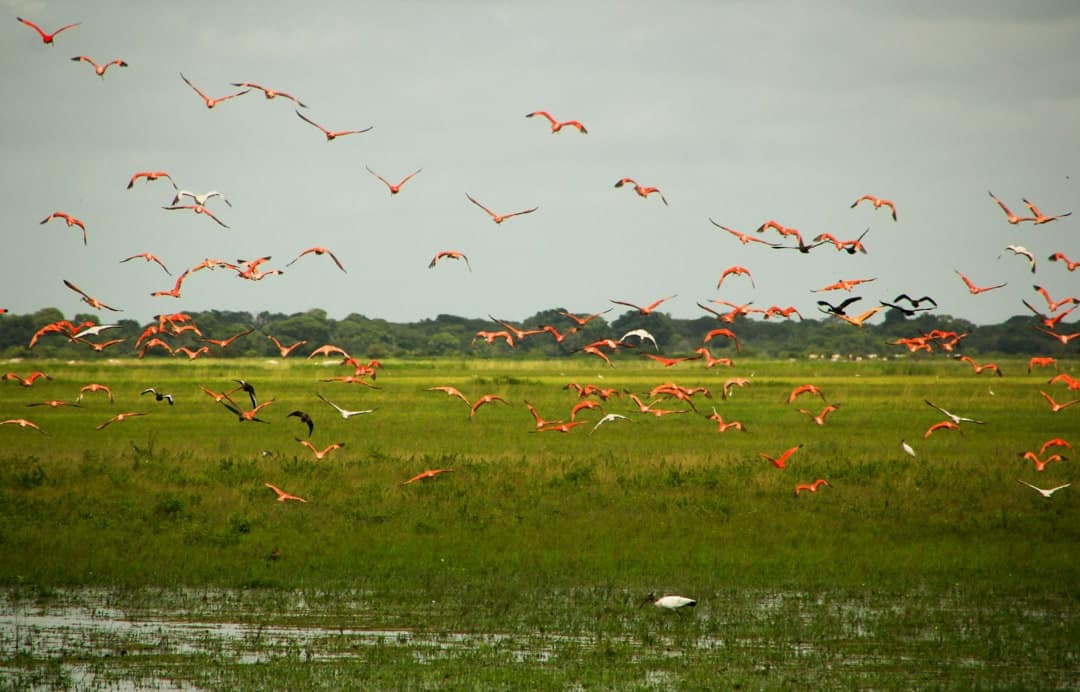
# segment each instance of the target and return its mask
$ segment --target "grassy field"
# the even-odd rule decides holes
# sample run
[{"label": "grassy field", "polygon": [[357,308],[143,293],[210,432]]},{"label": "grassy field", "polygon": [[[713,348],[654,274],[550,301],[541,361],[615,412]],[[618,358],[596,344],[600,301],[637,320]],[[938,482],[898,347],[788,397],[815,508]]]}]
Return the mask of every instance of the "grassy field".
[{"label": "grassy field", "polygon": [[[612,369],[593,359],[523,362],[459,360],[386,362],[371,387],[322,380],[347,373],[332,363],[289,359],[281,361],[8,362],[6,371],[49,373],[30,388],[0,382],[0,419],[29,418],[45,432],[0,425],[0,581],[5,587],[0,665],[17,685],[69,686],[123,680],[167,680],[208,687],[337,687],[346,679],[368,687],[791,687],[1067,687],[1080,685],[1080,505],[1071,486],[1046,499],[1016,481],[1049,488],[1073,481],[1074,459],[1050,464],[1040,473],[1021,453],[1073,455],[1073,449],[1038,450],[1051,437],[1080,445],[1080,405],[1053,413],[1038,391],[1072,399],[1048,370],[1026,374],[1027,362],[1002,362],[1006,377],[977,376],[957,361],[740,361],[731,369],[619,360]],[[526,399],[546,418],[565,420],[579,399],[570,382],[645,394],[666,381],[710,388],[712,399],[664,400],[657,407],[688,412],[659,417],[637,413],[625,393],[578,415],[587,423],[568,432],[536,432]],[[138,632],[82,626],[60,646],[28,646],[11,628],[45,637],[47,615],[113,613],[116,622],[198,622],[208,627],[191,647],[169,646]],[[255,385],[266,423],[242,422],[198,388],[226,391],[241,377]],[[649,591],[686,594],[699,600],[695,611],[677,615],[638,606]],[[809,393],[788,404],[791,389],[811,382],[839,407],[819,428],[799,408],[820,412],[825,402]],[[923,400],[985,422],[923,436],[926,428],[944,418]],[[426,387],[452,384],[471,399],[492,392],[510,403],[482,405],[470,421],[468,404]],[[308,436],[294,409],[312,415],[315,447],[346,443],[321,462],[295,439]],[[90,381],[108,384],[116,397],[87,393],[80,407],[27,407],[44,400],[73,400]],[[714,409],[747,429],[721,433],[707,415]],[[315,393],[350,409],[375,409],[345,421]],[[782,470],[761,458],[801,444]],[[720,394],[725,378],[750,378],[726,400]],[[175,406],[139,394],[148,386],[174,395]],[[407,486],[403,481],[434,467],[454,470]],[[265,482],[308,500],[281,504]],[[122,410],[150,414],[94,429]],[[796,497],[795,485],[822,478],[830,484]],[[631,417],[592,429],[605,412]],[[244,625],[243,637],[221,630],[224,624]],[[901,438],[916,448],[915,459],[903,454]]]}]

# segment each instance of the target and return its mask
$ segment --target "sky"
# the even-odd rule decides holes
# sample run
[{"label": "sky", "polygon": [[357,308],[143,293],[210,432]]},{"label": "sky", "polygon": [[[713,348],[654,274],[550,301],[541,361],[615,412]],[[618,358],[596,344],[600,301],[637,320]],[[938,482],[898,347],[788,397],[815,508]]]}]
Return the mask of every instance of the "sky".
[{"label": "sky", "polygon": [[[867,307],[902,293],[934,296],[941,312],[986,325],[1048,306],[1031,286],[1043,285],[1055,299],[1080,293],[1080,274],[1046,258],[1055,251],[1080,260],[1080,72],[1077,68],[1080,2],[903,2],[688,1],[679,3],[436,1],[281,3],[94,3],[0,0],[8,16],[1,43],[0,175],[6,260],[0,278],[0,307],[18,315],[56,306],[67,316],[91,311],[62,283],[65,278],[121,312],[101,315],[147,322],[157,313],[217,309],[291,314],[320,308],[337,320],[353,313],[400,323],[451,315],[519,320],[555,306],[586,314],[612,308],[611,299],[643,304],[672,295],[660,310],[682,319],[705,315],[695,303],[713,300],[795,307],[813,317],[819,298],[837,302],[848,294],[811,292],[842,279],[875,278],[854,291]],[[851,240],[868,228],[865,256],[821,247],[808,254],[740,243],[709,221],[749,233],[770,218],[811,238],[824,231]],[[230,82],[253,81],[300,97],[305,115],[331,129],[374,129],[330,141],[296,116],[293,102],[252,92],[208,110],[180,74],[213,97],[233,93]],[[225,270],[197,272],[184,281],[180,298],[149,296],[207,257],[233,261],[264,256],[285,274],[248,282]],[[233,206],[212,199],[207,205],[229,228],[189,211],[163,211],[174,193],[167,180],[125,186],[139,170],[167,170],[182,189],[223,192]],[[1053,223],[1009,225],[988,189],[1020,215],[1025,196],[1047,213],[1077,212]],[[624,176],[661,189],[669,204],[613,185]],[[47,31],[78,21],[49,47],[15,17],[31,19]],[[526,116],[538,109],[586,124],[588,135]],[[899,221],[868,205],[849,206],[864,193],[894,200]],[[87,223],[87,240],[60,221],[38,224],[53,211],[67,211]],[[538,211],[495,224],[466,194],[502,214],[539,206]],[[99,77],[77,55],[129,63]],[[422,171],[393,196],[364,166],[395,182],[419,167]],[[313,245],[330,248],[348,270],[342,273],[326,255],[290,260]],[[436,251],[464,251],[473,270],[451,260],[427,267]],[[174,276],[145,261],[119,262],[140,251],[157,254]],[[1007,284],[1000,289],[972,296],[955,271],[982,285]],[[1037,272],[1005,248],[1012,243],[1034,252]],[[721,271],[742,264],[754,277],[731,276],[717,289]]]}]

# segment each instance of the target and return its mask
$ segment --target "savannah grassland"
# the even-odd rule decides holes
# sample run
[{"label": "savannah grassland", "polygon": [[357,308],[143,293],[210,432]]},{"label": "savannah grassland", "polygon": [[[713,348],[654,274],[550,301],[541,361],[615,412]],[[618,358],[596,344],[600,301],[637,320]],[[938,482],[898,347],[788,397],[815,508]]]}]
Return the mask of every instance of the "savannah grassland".
[{"label": "savannah grassland", "polygon": [[[173,683],[216,688],[736,688],[1063,688],[1080,686],[1080,483],[1045,500],[1016,480],[1049,487],[1078,480],[1072,458],[1039,471],[1017,455],[1057,436],[1080,446],[1080,405],[1052,414],[1038,390],[1074,399],[1044,371],[1026,374],[1026,362],[1002,361],[1005,377],[979,376],[955,361],[819,362],[740,361],[731,370],[686,363],[669,369],[625,356],[611,369],[591,358],[519,362],[488,360],[387,361],[375,381],[380,390],[319,380],[345,372],[312,359],[8,363],[6,371],[45,370],[52,378],[27,388],[1,383],[0,419],[30,417],[47,433],[0,425],[0,581],[3,585],[0,667],[11,687]],[[625,396],[607,401],[604,409],[633,419],[561,433],[534,433],[526,398],[547,418],[566,418],[578,396],[564,385],[591,383],[642,394],[664,381],[709,386],[714,398],[694,397],[699,411],[656,418],[636,413]],[[18,618],[59,612],[112,613],[118,620],[242,625],[243,636],[217,639],[210,630],[191,647],[176,647],[171,629],[153,635],[74,628],[59,645]],[[255,384],[268,424],[242,422],[197,389],[228,390],[238,377]],[[820,429],[796,408],[821,409],[822,401],[806,395],[787,405],[790,389],[811,381],[842,407]],[[698,608],[681,616],[638,605],[649,590],[698,598]],[[987,422],[923,438],[923,430],[942,418],[924,400]],[[294,440],[307,432],[290,411],[311,413],[316,447],[345,441],[346,447],[320,462]],[[482,406],[471,422],[465,403],[424,388],[452,384],[471,398],[497,392],[511,404]],[[46,399],[72,400],[89,381],[110,384],[118,401],[88,394],[81,408],[26,407]],[[349,409],[375,408],[375,413],[344,420],[315,396],[316,391]],[[720,433],[705,416],[713,407],[748,430]],[[306,504],[276,502],[265,481],[308,499]],[[722,401],[720,384],[733,374],[753,380]],[[122,410],[151,413],[96,431],[94,427]],[[426,468],[455,469],[427,483],[401,484]],[[802,443],[783,470],[761,459]],[[138,394],[149,385],[176,396],[173,407]],[[796,498],[793,486],[818,478],[831,485]],[[916,459],[901,453],[902,437],[916,448]],[[594,423],[602,411],[580,414]]]}]

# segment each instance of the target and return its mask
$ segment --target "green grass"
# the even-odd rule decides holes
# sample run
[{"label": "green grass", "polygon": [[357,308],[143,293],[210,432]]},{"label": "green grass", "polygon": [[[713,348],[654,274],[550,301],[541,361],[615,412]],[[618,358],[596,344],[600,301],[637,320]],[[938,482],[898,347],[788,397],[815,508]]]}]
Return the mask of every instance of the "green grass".
[{"label": "green grass", "polygon": [[[59,596],[101,586],[125,613],[165,612],[195,619],[467,634],[475,639],[431,653],[415,642],[392,646],[327,635],[314,644],[315,657],[273,655],[251,666],[211,651],[185,656],[128,641],[133,652],[118,669],[129,679],[163,677],[214,687],[323,686],[360,674],[369,686],[535,687],[930,686],[1067,687],[1080,683],[1076,654],[1080,529],[1075,487],[1046,500],[1015,482],[1020,478],[1044,487],[1073,481],[1073,459],[1039,472],[1017,454],[1056,436],[1080,445],[1080,406],[1051,414],[1038,389],[1066,398],[1066,390],[1020,362],[1003,362],[1006,378],[977,377],[956,362],[739,362],[737,368],[706,370],[694,364],[670,368],[624,359],[609,369],[593,359],[548,361],[389,361],[372,388],[320,381],[343,371],[314,361],[148,361],[7,363],[21,375],[40,368],[52,376],[28,389],[0,382],[0,418],[34,419],[47,434],[0,425],[0,549],[0,581],[9,593],[9,610],[58,607]],[[654,418],[633,413],[625,396],[603,407],[634,419],[562,433],[534,433],[525,398],[547,418],[565,418],[578,398],[564,386],[573,381],[644,393],[664,381],[711,387],[714,399],[694,398],[700,412]],[[70,656],[19,653],[0,642],[0,666],[18,671],[23,683],[63,684]],[[237,377],[255,383],[268,425],[242,422],[197,389],[227,390]],[[685,593],[700,600],[691,617],[669,616],[636,605],[651,590]],[[795,409],[821,410],[822,401],[806,395],[787,405],[790,389],[811,381],[842,407],[820,429]],[[942,418],[923,399],[988,422],[923,438],[926,427]],[[81,408],[26,408],[31,401],[73,398],[91,380],[111,385],[118,401],[88,394]],[[497,392],[512,404],[483,406],[470,422],[466,404],[424,388],[452,384],[470,397]],[[312,414],[316,447],[345,441],[346,447],[320,462],[294,440],[307,434],[293,409]],[[236,604],[208,612],[181,589],[229,596]],[[720,434],[706,416],[712,407],[749,428]],[[375,414],[342,420],[315,392],[349,408],[376,408]],[[435,466],[455,468],[431,482],[401,485],[414,474]],[[782,471],[759,457],[803,444]],[[308,504],[278,503],[264,481],[306,498]],[[150,415],[94,430],[117,411],[150,411]],[[830,480],[817,494],[794,497],[794,485],[819,478]],[[753,379],[722,401],[720,384],[733,374]],[[175,394],[173,408],[138,393],[149,385]],[[917,448],[916,460],[900,452],[901,437]],[[299,593],[304,605],[281,608]]]}]

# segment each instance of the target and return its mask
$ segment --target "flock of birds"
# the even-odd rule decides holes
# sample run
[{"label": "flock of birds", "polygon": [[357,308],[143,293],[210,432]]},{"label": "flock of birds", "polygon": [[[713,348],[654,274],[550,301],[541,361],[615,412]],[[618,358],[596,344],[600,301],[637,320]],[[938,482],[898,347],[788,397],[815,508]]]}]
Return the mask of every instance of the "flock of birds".
[{"label": "flock of birds", "polygon": [[[527,338],[550,338],[570,352],[598,358],[606,367],[615,367],[611,355],[630,350],[669,368],[700,360],[706,369],[734,366],[733,358],[713,355],[709,343],[720,338],[738,354],[742,346],[735,331],[739,321],[757,313],[768,319],[803,318],[795,306],[759,307],[716,299],[697,305],[722,325],[710,331],[692,354],[662,356],[656,339],[645,327],[631,330],[618,339],[610,337],[579,343],[570,338],[592,321],[621,305],[646,319],[675,294],[642,304],[615,298],[606,310],[584,315],[562,312],[568,323],[521,326],[491,317],[498,329],[478,331],[472,339],[497,348],[514,348]],[[565,386],[577,398],[566,416],[546,418],[529,401],[524,402],[533,420],[532,433],[568,433],[586,424],[594,434],[605,424],[631,420],[635,414],[655,417],[699,413],[696,396],[713,397],[708,387],[687,387],[669,381],[641,393],[570,383]],[[187,313],[159,314],[133,344],[140,359],[152,351],[194,360],[225,349],[257,332],[254,327],[222,338],[206,336]],[[745,246],[755,245],[807,254],[825,246],[848,255],[866,254],[868,228],[855,238],[841,239],[830,233],[809,234],[771,219],[745,233],[710,218],[710,222]],[[842,300],[816,300],[819,312],[859,328],[883,310],[896,310],[909,317],[938,307],[934,297],[900,294],[853,315],[847,311],[864,297],[850,294],[877,280],[875,276],[839,280],[811,291],[816,294],[848,293]],[[167,170],[139,170],[131,174],[126,187],[163,181],[171,185],[171,200],[161,208],[205,217],[222,228],[230,227],[210,203],[233,206],[221,191],[196,192],[180,187]],[[253,92],[293,102],[296,116],[330,141],[371,131],[372,127],[332,130],[305,114],[307,106],[294,95],[247,81],[230,83],[235,90],[213,98],[181,73],[180,78],[210,110]],[[152,292],[153,297],[180,299],[185,282],[201,271],[224,270],[250,282],[284,274],[283,267],[269,268],[270,255],[253,259],[230,261],[209,258],[182,271],[170,287]],[[253,383],[240,379],[220,392],[200,384],[199,389],[240,423],[268,423],[265,412],[276,400],[258,401]],[[1045,311],[1023,301],[1035,318],[1034,328],[1064,347],[1080,334],[1059,331],[1063,319],[1080,305],[1077,296],[1055,298],[1037,284],[1034,292],[1046,301]],[[37,330],[28,346],[53,333],[101,354],[127,341],[93,339],[116,325],[61,320]],[[380,389],[375,382],[379,361],[354,357],[338,346],[326,343],[306,356],[338,359],[348,373],[320,380]],[[910,352],[953,353],[967,335],[937,330],[893,341]],[[820,428],[843,408],[812,383],[794,388],[786,402],[793,406],[804,394],[819,397],[824,405],[820,410],[795,409]],[[1043,225],[1071,216],[1071,212],[1048,214],[1024,197],[1028,216],[1018,216],[992,192],[988,193],[1010,225]],[[320,447],[311,442],[318,417],[297,408],[285,415],[303,424],[306,435],[294,439],[320,461],[346,446],[344,441]],[[439,385],[427,389],[464,402],[471,422],[485,405],[514,405],[496,391],[468,397],[453,386]],[[1053,437],[1038,450],[1021,453],[1039,471],[1066,458],[1051,450],[1072,448],[1068,440]],[[26,404],[52,408],[81,407],[84,397],[103,394],[113,403],[113,391],[104,383],[83,384],[72,401],[52,399]],[[926,400],[944,418],[926,428],[922,438],[966,424],[982,425],[983,421],[955,414]],[[630,187],[643,201],[655,196],[665,207],[670,203],[661,189],[624,176],[615,181],[614,188]],[[566,128],[585,136],[589,130],[579,120],[559,120],[547,111],[535,110],[524,117],[545,119],[554,135]],[[538,206],[506,213],[497,212],[467,192],[465,198],[498,224],[539,211]],[[849,204],[887,211],[893,222],[899,222],[896,202],[865,193]],[[80,232],[84,246],[88,244],[87,223],[67,211],[52,211],[40,223],[59,221]],[[696,604],[691,598],[650,594],[643,602],[676,612]],[[92,309],[123,312],[64,278],[62,283]],[[721,271],[715,288],[719,289],[728,281],[746,280],[756,288],[750,269],[734,264]],[[284,268],[305,257],[326,256],[343,273],[345,264],[329,248],[314,246],[299,251]],[[122,58],[100,63],[83,54],[69,59],[89,65],[102,80],[112,68],[128,67]],[[58,36],[80,24],[66,24],[50,33],[21,16],[17,20],[37,33],[44,45],[54,45]],[[427,265],[433,270],[444,260],[460,261],[472,272],[468,256],[459,249],[439,250]],[[28,389],[51,377],[41,371],[23,375],[9,371],[3,378]],[[717,423],[717,432],[747,431],[742,421],[725,419],[714,405],[707,419]],[[761,451],[760,457],[781,470],[804,445],[798,444],[775,455]],[[1002,288],[1006,283],[982,285],[957,269],[956,274],[973,296]],[[318,398],[344,419],[375,413],[376,408],[349,410],[316,392]],[[132,409],[112,416],[94,426],[97,431],[152,412]],[[184,398],[149,386],[139,394],[171,407]],[[395,183],[366,167],[394,195],[400,194],[407,183],[423,171],[418,168]],[[979,374],[1003,375],[996,363],[978,363],[968,355],[953,354]],[[118,260],[123,264],[137,259],[156,264],[168,277],[173,275],[163,259],[151,252],[140,252]],[[307,343],[306,339],[287,344],[263,332],[286,359]],[[736,388],[753,384],[751,378],[729,377],[719,390],[726,401]],[[435,467],[402,481],[406,485],[433,479],[454,469]],[[1025,258],[1035,274],[1037,254],[1020,245],[1008,245],[1003,251]],[[1039,390],[1055,414],[1080,402],[1080,398],[1059,402],[1050,392]],[[278,502],[307,503],[306,499],[266,482]],[[39,424],[24,417],[0,421],[0,425],[46,432]],[[1069,391],[1080,390],[1080,382],[1062,371],[1050,379],[1048,385],[1064,384]],[[832,486],[823,478],[794,486],[796,496]],[[1072,273],[1080,264],[1057,250],[1047,257]],[[1054,356],[1032,357],[1028,369],[1058,367]],[[1019,479],[1047,499],[1070,484],[1045,489]],[[604,410],[623,395],[632,404],[622,413]],[[904,438],[900,444],[904,453],[915,457],[915,449]],[[599,418],[579,418],[595,411]],[[674,400],[680,408],[665,407]]]}]

